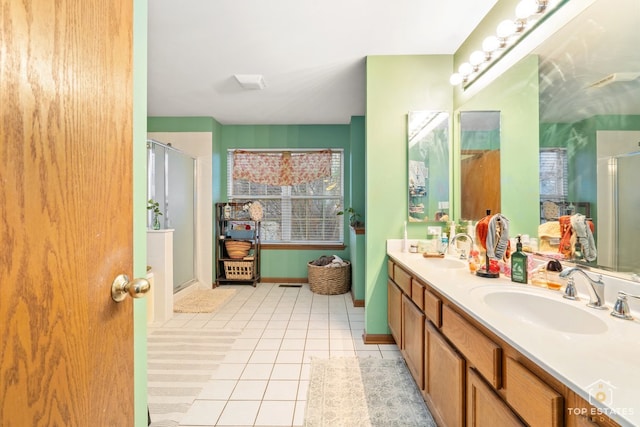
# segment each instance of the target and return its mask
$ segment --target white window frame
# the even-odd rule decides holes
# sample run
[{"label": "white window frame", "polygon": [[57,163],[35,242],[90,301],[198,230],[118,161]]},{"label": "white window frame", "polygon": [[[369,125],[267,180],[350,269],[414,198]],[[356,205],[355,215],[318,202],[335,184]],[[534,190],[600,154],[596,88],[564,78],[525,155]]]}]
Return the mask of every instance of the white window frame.
[{"label": "white window frame", "polygon": [[[281,186],[282,191],[280,195],[282,216],[281,217],[281,240],[261,240],[265,244],[331,246],[344,244],[344,216],[337,216],[336,219],[342,225],[338,227],[338,240],[292,240],[291,234],[292,226],[292,199],[335,199],[337,195],[319,196],[292,196],[292,186]],[[266,196],[262,195],[236,195],[233,191],[234,187],[233,172],[233,154],[237,149],[227,149],[227,196],[229,201],[260,201],[260,199],[274,199],[273,195]],[[340,188],[339,201],[336,205],[336,212],[343,209],[345,188],[344,177],[344,170],[345,158],[343,149],[336,149],[332,148],[331,153],[340,155]],[[292,149],[284,148],[282,149],[243,149],[241,151],[259,153],[282,153],[286,152],[299,153],[308,153],[324,151],[327,149]]]}]

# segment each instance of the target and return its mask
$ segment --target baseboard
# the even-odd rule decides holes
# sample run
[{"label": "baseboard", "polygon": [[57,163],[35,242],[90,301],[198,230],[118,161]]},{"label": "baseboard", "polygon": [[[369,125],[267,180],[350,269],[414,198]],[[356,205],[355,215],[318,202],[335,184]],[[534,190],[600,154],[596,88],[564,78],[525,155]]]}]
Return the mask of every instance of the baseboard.
[{"label": "baseboard", "polygon": [[365,306],[365,302],[366,301],[362,300],[355,299],[355,294],[354,296],[353,288],[351,288],[350,294],[351,294],[353,306],[356,307],[363,307]]},{"label": "baseboard", "polygon": [[261,277],[260,283],[308,283],[308,279],[306,277],[304,278],[269,278]]},{"label": "baseboard", "polygon": [[391,334],[367,334],[365,330],[362,336],[364,344],[395,344],[395,340],[393,338]]}]

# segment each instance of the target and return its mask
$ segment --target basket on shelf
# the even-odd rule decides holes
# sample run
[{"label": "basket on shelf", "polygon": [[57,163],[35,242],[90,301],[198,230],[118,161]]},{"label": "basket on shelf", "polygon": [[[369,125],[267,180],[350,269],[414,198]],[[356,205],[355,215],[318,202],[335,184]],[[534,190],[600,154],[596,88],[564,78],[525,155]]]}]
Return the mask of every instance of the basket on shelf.
[{"label": "basket on shelf", "polygon": [[239,259],[243,258],[248,255],[252,245],[250,241],[232,240],[225,240],[225,246],[229,257],[235,259]]},{"label": "basket on shelf", "polygon": [[225,273],[225,277],[228,279],[249,280],[253,279],[253,261],[224,261]]},{"label": "basket on shelf", "polygon": [[310,261],[308,264],[308,281],[311,291],[318,294],[327,295],[334,295],[343,294],[349,291],[351,278],[350,271],[350,262],[346,261],[344,266],[319,266],[313,265]]}]

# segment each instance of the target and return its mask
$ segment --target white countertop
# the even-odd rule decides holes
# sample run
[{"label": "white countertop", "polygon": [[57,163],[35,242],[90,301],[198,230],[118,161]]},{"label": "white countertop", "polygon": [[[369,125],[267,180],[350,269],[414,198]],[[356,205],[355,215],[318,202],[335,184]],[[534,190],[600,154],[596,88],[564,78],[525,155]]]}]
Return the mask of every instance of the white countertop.
[{"label": "white countertop", "polygon": [[[564,299],[561,292],[513,283],[509,278],[488,279],[472,275],[467,268],[445,268],[433,267],[437,259],[427,262],[421,254],[401,252],[401,239],[387,241],[387,255],[414,275],[424,280],[436,290],[494,333],[539,365],[605,414],[624,426],[640,426],[640,329],[639,312],[632,313],[636,319],[629,321],[610,316],[612,301],[607,301],[608,310],[597,310],[586,307],[588,300],[585,283],[578,283],[584,279],[576,275],[576,286],[582,300],[572,301]],[[483,299],[481,288],[503,287],[507,290],[520,290],[549,298],[557,298],[558,302],[572,305],[597,317],[606,324],[606,331],[590,334],[562,332],[539,325],[515,320],[487,305]],[[598,401],[589,393],[599,386],[605,391],[607,398],[604,403]],[[615,299],[615,292],[607,289],[606,300],[611,294]],[[604,284],[609,285],[607,276]]]}]

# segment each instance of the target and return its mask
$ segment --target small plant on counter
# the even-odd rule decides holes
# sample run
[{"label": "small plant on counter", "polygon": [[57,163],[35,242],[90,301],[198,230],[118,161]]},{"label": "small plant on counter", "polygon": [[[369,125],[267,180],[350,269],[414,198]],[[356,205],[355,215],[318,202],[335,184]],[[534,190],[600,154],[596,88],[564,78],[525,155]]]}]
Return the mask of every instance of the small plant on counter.
[{"label": "small plant on counter", "polygon": [[361,216],[351,207],[347,208],[347,209],[337,212],[337,215],[344,215],[348,214],[349,216],[349,222],[350,226],[355,227],[362,225],[362,223],[360,220]]},{"label": "small plant on counter", "polygon": [[151,211],[153,215],[152,222],[152,229],[157,230],[161,229],[160,224],[159,216],[163,215],[159,207],[159,202],[156,201],[152,199],[149,199],[147,203],[147,210]]}]

